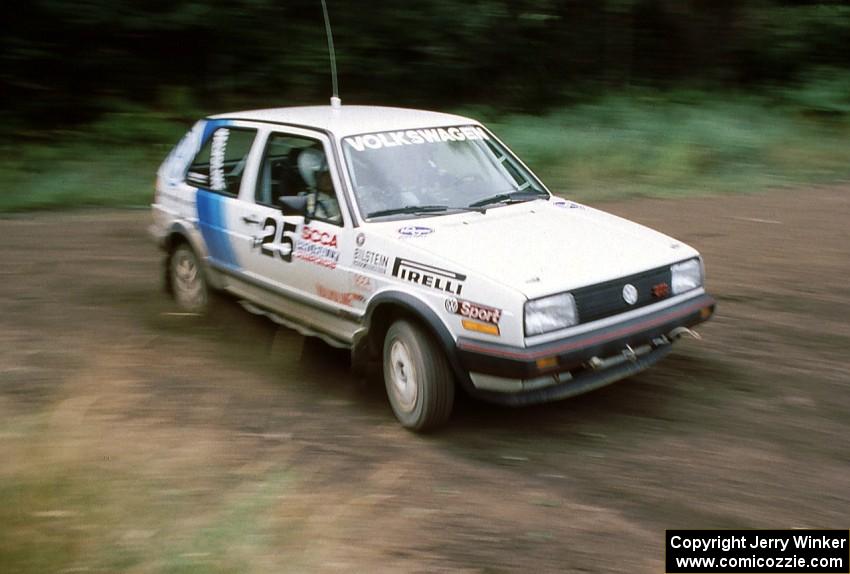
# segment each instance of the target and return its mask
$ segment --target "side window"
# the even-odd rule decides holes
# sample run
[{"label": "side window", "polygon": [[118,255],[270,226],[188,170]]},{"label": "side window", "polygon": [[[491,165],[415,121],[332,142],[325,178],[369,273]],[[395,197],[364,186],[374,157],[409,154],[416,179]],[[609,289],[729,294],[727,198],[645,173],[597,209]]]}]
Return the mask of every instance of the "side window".
[{"label": "side window", "polygon": [[188,170],[187,181],[192,184],[221,193],[233,196],[238,195],[247,158],[256,134],[255,130],[239,128],[229,128],[223,127],[215,130],[195,157]]},{"label": "side window", "polygon": [[311,218],[340,225],[342,221],[339,204],[330,173],[325,152],[321,141],[301,136],[274,133],[269,136],[258,177],[255,198],[257,203],[274,207],[278,206],[280,197],[306,196],[308,200],[308,208]]}]

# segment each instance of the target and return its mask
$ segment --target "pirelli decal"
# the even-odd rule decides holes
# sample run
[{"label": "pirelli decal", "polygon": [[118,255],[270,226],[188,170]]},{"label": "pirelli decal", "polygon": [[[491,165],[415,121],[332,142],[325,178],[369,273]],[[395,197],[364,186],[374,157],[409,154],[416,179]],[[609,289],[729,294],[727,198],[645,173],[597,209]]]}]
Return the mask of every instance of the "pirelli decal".
[{"label": "pirelli decal", "polygon": [[461,295],[464,281],[466,280],[466,275],[461,274],[433,266],[397,257],[394,262],[392,272],[393,276],[405,281],[448,293],[456,295]]}]

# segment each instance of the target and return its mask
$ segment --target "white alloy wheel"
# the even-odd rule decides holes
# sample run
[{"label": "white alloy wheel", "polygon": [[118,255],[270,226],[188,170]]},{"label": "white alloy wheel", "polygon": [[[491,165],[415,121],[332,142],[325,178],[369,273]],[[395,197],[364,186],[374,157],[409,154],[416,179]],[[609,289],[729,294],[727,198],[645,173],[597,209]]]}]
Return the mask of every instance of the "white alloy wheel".
[{"label": "white alloy wheel", "polygon": [[417,372],[405,342],[396,338],[390,345],[390,390],[394,395],[395,400],[401,409],[407,412],[412,412],[415,406],[418,393],[417,388]]},{"label": "white alloy wheel", "polygon": [[454,397],[454,378],[444,353],[429,334],[417,324],[406,320],[399,320],[392,324],[386,335],[384,343],[383,362],[384,379],[389,401],[397,418],[405,428],[422,431],[432,429],[445,423],[451,413]]}]

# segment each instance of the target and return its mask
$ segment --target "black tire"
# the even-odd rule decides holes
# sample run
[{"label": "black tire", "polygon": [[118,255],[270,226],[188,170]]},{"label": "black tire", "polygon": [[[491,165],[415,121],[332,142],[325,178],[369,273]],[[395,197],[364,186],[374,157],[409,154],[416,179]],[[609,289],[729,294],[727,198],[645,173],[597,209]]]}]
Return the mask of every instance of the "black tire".
[{"label": "black tire", "polygon": [[181,243],[174,249],[169,258],[168,265],[168,273],[171,292],[179,308],[186,312],[204,315],[209,312],[211,293],[200,260],[192,248],[187,243]]},{"label": "black tire", "polygon": [[444,424],[450,416],[454,401],[455,390],[454,377],[445,355],[430,335],[418,325],[406,320],[398,320],[390,326],[384,339],[383,356],[383,368],[386,391],[395,416],[404,427],[417,431],[424,431],[436,428]]}]

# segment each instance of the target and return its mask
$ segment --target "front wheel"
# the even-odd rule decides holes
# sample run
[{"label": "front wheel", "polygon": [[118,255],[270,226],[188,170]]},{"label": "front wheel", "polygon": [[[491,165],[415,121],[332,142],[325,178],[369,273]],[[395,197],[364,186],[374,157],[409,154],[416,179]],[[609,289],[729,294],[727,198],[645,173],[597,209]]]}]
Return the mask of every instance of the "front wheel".
[{"label": "front wheel", "polygon": [[419,326],[406,320],[397,320],[388,330],[384,341],[383,356],[383,373],[388,397],[395,415],[403,426],[412,430],[423,431],[438,427],[447,421],[452,411],[455,390],[454,379],[446,357],[430,335]]}]

